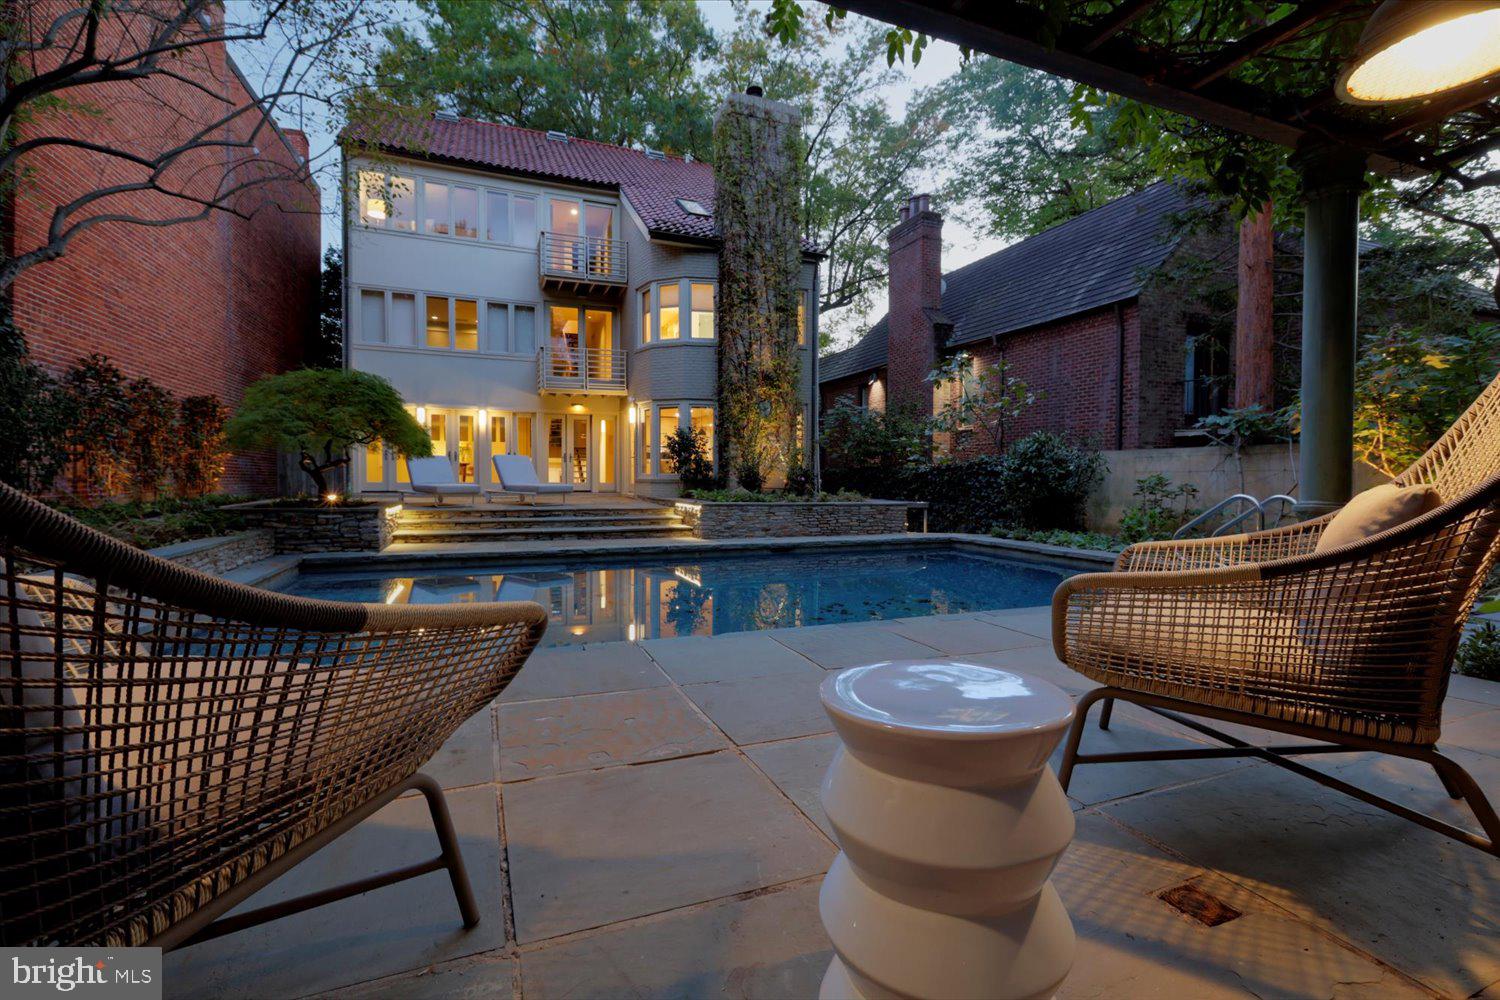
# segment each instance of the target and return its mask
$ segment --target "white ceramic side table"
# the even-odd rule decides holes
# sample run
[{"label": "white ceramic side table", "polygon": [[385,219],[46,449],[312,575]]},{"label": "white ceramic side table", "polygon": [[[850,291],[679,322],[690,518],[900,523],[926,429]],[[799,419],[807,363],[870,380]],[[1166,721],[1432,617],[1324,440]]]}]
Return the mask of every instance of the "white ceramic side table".
[{"label": "white ceramic side table", "polygon": [[822,983],[822,1000],[893,998],[1010,998],[1051,996],[1069,972],[1075,952],[1075,933],[1049,877],[1075,832],[1073,814],[1047,762],[1074,714],[1071,699],[1057,687],[1024,674],[958,661],[904,661],[852,668],[826,678],[821,699],[842,741],[822,787],[822,803],[841,849],[821,887],[820,913],[836,952]]}]

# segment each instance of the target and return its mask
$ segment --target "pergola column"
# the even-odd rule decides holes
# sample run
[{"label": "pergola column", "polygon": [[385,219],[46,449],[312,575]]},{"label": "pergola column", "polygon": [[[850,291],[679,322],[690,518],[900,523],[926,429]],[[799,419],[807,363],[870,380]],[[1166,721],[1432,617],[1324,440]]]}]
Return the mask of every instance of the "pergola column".
[{"label": "pergola column", "polygon": [[1359,199],[1364,187],[1366,154],[1346,147],[1317,143],[1300,146],[1291,161],[1302,177],[1305,205],[1301,385],[1302,416],[1297,514],[1304,519],[1319,516],[1341,507],[1351,497],[1353,480],[1354,365],[1356,349]]}]

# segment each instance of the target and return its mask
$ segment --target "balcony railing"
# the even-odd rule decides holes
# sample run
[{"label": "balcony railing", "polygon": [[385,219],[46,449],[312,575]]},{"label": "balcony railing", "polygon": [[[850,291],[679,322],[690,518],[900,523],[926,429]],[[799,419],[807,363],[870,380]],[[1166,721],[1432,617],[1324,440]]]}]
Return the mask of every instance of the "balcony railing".
[{"label": "balcony railing", "polygon": [[537,383],[539,392],[623,395],[626,391],[626,354],[624,350],[574,346],[561,341],[543,346],[538,352]]},{"label": "balcony railing", "polygon": [[539,234],[539,277],[544,287],[555,287],[577,292],[599,291],[613,293],[622,290],[627,281],[627,244],[623,241],[609,238],[544,231]]}]

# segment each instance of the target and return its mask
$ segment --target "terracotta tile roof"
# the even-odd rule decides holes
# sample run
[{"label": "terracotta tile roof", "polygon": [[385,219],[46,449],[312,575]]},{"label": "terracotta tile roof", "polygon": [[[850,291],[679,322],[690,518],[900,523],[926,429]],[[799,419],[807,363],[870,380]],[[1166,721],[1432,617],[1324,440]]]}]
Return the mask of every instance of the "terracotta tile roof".
[{"label": "terracotta tile roof", "polygon": [[[1159,268],[1176,244],[1175,219],[1195,202],[1183,185],[1162,181],[1069,220],[945,275],[941,311],[955,326],[948,346],[956,346],[1051,322],[1137,296],[1147,276]],[[873,370],[887,363],[887,319],[883,316],[854,346],[820,357],[819,382]]]},{"label": "terracotta tile roof", "polygon": [[711,211],[714,204],[714,179],[711,165],[674,156],[659,158],[623,146],[574,138],[563,141],[549,138],[546,132],[462,118],[453,121],[434,118],[415,122],[395,120],[379,125],[351,126],[340,135],[342,140],[377,147],[391,153],[427,158],[542,179],[558,180],[620,191],[654,235],[712,241],[716,236],[714,218],[691,214],[678,205],[677,198],[695,200]]}]

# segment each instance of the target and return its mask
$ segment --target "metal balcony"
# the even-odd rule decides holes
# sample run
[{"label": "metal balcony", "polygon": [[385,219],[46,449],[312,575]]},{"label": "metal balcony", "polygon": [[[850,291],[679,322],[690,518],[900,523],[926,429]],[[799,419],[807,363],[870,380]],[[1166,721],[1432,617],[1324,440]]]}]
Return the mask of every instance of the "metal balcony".
[{"label": "metal balcony", "polygon": [[621,240],[546,231],[539,234],[539,283],[544,290],[572,296],[616,297],[622,293],[627,283],[627,244]]},{"label": "metal balcony", "polygon": [[537,358],[537,390],[542,393],[626,395],[626,350],[590,348],[562,343],[554,343],[540,348]]}]

